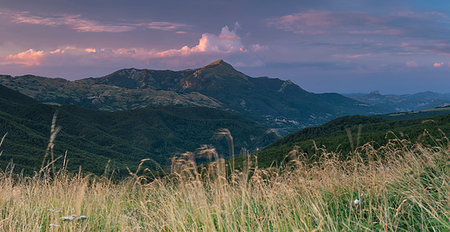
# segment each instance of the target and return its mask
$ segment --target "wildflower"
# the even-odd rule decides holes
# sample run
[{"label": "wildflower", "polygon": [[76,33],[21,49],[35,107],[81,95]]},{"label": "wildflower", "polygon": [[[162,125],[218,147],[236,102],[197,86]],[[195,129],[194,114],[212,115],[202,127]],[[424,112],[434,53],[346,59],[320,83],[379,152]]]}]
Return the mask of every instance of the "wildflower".
[{"label": "wildflower", "polygon": [[65,216],[60,218],[60,220],[66,221],[81,220],[86,220],[87,218],[87,216],[82,215],[80,216],[76,215],[73,215],[69,216]]},{"label": "wildflower", "polygon": [[50,208],[46,210],[50,211],[49,212],[55,213],[59,213],[63,212],[59,210],[55,210]]},{"label": "wildflower", "polygon": [[353,203],[356,207],[357,206],[360,204],[360,201],[357,199],[355,199]]},{"label": "wildflower", "polygon": [[78,215],[72,215],[70,216],[66,216],[60,217],[60,220],[67,221],[72,221],[78,217]]}]

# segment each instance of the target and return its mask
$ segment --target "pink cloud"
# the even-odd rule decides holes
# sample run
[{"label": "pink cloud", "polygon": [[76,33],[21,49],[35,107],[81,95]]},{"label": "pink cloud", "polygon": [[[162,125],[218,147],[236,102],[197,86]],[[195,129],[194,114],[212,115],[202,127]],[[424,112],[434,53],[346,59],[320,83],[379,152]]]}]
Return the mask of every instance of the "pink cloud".
[{"label": "pink cloud", "polygon": [[81,15],[61,15],[41,16],[33,15],[29,12],[25,11],[19,12],[4,9],[0,9],[0,14],[9,17],[12,22],[19,24],[27,24],[49,26],[53,27],[60,26],[67,26],[80,32],[108,32],[115,33],[132,31],[139,27],[143,27],[148,29],[168,31],[183,31],[180,29],[188,28],[189,26],[185,24],[166,22],[131,23],[128,23],[116,25],[107,24],[83,18]]},{"label": "pink cloud", "polygon": [[367,53],[363,54],[340,54],[334,55],[332,56],[337,57],[349,59],[358,59],[364,57],[370,57],[377,56],[377,55],[370,53]]},{"label": "pink cloud", "polygon": [[450,51],[450,47],[448,44],[444,43],[436,43],[436,41],[431,41],[431,43],[426,43],[418,44],[420,43],[415,44],[401,43],[400,47],[411,50],[418,51],[423,51],[433,53],[440,53],[446,55],[450,55],[449,49]]},{"label": "pink cloud", "polygon": [[32,24],[36,25],[53,26],[68,26],[75,30],[82,32],[124,32],[134,30],[135,28],[131,26],[127,25],[108,25],[104,24],[94,21],[81,18],[81,15],[74,15],[52,16],[44,17],[31,15],[27,12],[22,12],[18,13],[12,13],[12,21],[16,23]]},{"label": "pink cloud", "polygon": [[390,29],[384,28],[386,29],[372,30],[364,30],[364,29],[348,31],[349,34],[358,35],[399,35],[403,33],[403,31],[398,29]]},{"label": "pink cloud", "polygon": [[152,22],[144,24],[140,24],[138,25],[142,25],[148,28],[149,29],[159,30],[168,31],[176,31],[176,33],[182,33],[185,31],[180,31],[180,29],[186,28],[190,27],[188,25],[184,24],[169,22]]},{"label": "pink cloud", "polygon": [[411,61],[406,61],[405,64],[405,66],[410,68],[414,68],[419,66],[417,62],[413,60],[409,60]]},{"label": "pink cloud", "polygon": [[156,56],[160,57],[179,56],[185,56],[198,53],[226,53],[247,52],[240,38],[233,29],[231,30],[226,26],[222,28],[221,33],[217,35],[209,33],[202,34],[197,45],[192,47],[184,46],[179,49],[172,49],[156,53]]},{"label": "pink cloud", "polygon": [[318,27],[331,26],[335,24],[333,20],[331,12],[327,11],[310,11],[306,12],[303,12],[290,15],[288,15],[281,17],[279,22],[283,24],[301,23],[307,26],[313,26]]},{"label": "pink cloud", "polygon": [[435,62],[433,65],[433,67],[438,68],[443,66],[444,64],[444,62]]},{"label": "pink cloud", "polygon": [[29,49],[29,50],[15,54],[11,54],[9,55],[4,59],[6,64],[21,64],[27,66],[35,66],[40,65],[41,61],[41,59],[45,56],[44,51],[36,51],[32,49]]},{"label": "pink cloud", "polygon": [[380,23],[381,19],[369,15],[365,13],[357,12],[339,12],[323,11],[309,10],[311,11],[300,12],[276,18],[273,18],[269,20],[268,24],[279,29],[299,34],[308,34],[313,35],[324,34],[330,31],[330,29],[334,29],[338,27],[343,27],[354,28],[351,30],[345,31],[345,33],[360,34],[376,34],[383,31],[379,29],[375,30],[367,30],[368,27],[362,28],[363,25],[375,25]]},{"label": "pink cloud", "polygon": [[63,54],[65,51],[61,49],[55,49],[55,50],[48,52],[51,54]]},{"label": "pink cloud", "polygon": [[[155,59],[180,57],[180,58],[197,54],[214,55],[223,55],[237,53],[248,52],[235,30],[230,30],[226,25],[218,35],[209,33],[204,33],[199,40],[197,45],[191,47],[185,46],[179,49],[171,49],[160,51],[154,49],[140,48],[97,48],[87,47],[83,48],[72,46],[65,46],[46,51],[41,50],[37,51],[32,49],[14,54],[10,54],[0,59],[3,64],[15,64],[29,66],[36,66],[43,65],[47,66],[64,65],[68,63],[73,64],[77,63],[83,65],[95,63],[98,61],[112,62],[122,60],[134,60],[144,62]],[[255,52],[266,48],[263,45],[255,44],[251,46],[251,51]]]},{"label": "pink cloud", "polygon": [[400,12],[396,14],[386,15],[374,15],[364,12],[348,12],[338,11],[316,10],[309,10],[274,18],[268,19],[268,25],[272,26],[278,29],[298,34],[318,35],[319,34],[331,34],[335,35],[339,34],[354,35],[387,35],[396,36],[401,35],[411,37],[425,38],[429,35],[423,33],[420,29],[421,25],[425,25],[430,28],[438,26],[443,26],[442,21],[446,21],[450,18],[445,14],[437,12],[423,12],[419,13],[413,12]]},{"label": "pink cloud", "polygon": [[83,50],[89,53],[95,53],[98,51],[94,48],[86,48]]},{"label": "pink cloud", "polygon": [[264,45],[256,44],[252,44],[251,46],[251,50],[255,52],[258,52],[263,51],[268,49],[268,47]]}]

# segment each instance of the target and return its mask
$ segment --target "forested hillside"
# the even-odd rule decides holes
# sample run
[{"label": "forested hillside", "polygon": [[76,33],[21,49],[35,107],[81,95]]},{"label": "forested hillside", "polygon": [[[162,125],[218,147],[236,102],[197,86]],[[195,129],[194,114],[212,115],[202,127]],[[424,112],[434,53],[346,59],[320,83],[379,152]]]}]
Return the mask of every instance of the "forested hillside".
[{"label": "forested hillside", "polygon": [[291,134],[279,140],[256,154],[261,166],[265,167],[270,166],[273,162],[278,163],[285,159],[288,153],[295,148],[300,152],[307,153],[306,158],[311,161],[316,161],[320,152],[316,149],[325,148],[329,151],[334,151],[341,154],[341,158],[344,159],[348,157],[354,149],[369,142],[376,149],[387,144],[390,139],[405,139],[411,142],[415,142],[424,143],[430,145],[437,145],[441,143],[448,144],[447,136],[450,132],[450,114],[432,117],[428,117],[398,120],[391,120],[378,116],[352,116],[342,117],[320,126],[316,127],[306,128]]},{"label": "forested hillside", "polygon": [[[8,133],[1,149],[3,154],[0,158],[0,164],[3,169],[12,160],[16,170],[23,170],[28,173],[39,169],[50,137],[50,127],[54,113],[58,111],[56,125],[62,129],[56,137],[55,144],[55,157],[64,156],[66,150],[70,168],[75,171],[80,165],[85,172],[102,173],[106,164],[111,160],[110,167],[125,171],[127,167],[136,167],[142,158],[150,158],[155,162],[148,162],[149,167],[157,169],[159,165],[167,167],[173,154],[182,152],[195,150],[203,144],[213,144],[223,155],[228,156],[228,146],[226,140],[218,140],[213,138],[215,132],[221,128],[228,128],[235,139],[236,153],[242,148],[253,149],[267,145],[275,140],[276,135],[267,131],[263,126],[235,114],[210,108],[198,107],[154,107],[125,111],[110,112],[90,110],[71,105],[56,106],[43,104],[8,88],[0,86],[0,135]],[[60,157],[58,164],[62,163],[64,157]]]}]

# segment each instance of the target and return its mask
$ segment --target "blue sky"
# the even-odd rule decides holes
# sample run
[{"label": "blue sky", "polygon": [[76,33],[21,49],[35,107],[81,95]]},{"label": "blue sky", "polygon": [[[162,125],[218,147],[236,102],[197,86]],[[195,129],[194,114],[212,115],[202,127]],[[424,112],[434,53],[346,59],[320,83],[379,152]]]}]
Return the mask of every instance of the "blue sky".
[{"label": "blue sky", "polygon": [[159,1],[132,0],[126,1],[103,0],[97,1],[44,0],[40,1],[0,0],[0,73],[14,75],[33,74],[51,77],[62,77],[70,80],[106,75],[118,69],[133,67],[140,68],[177,70],[200,67],[218,59],[223,59],[250,76],[267,76],[292,80],[306,90],[317,92],[366,92],[379,89],[382,93],[410,93],[424,91],[450,92],[450,1],[419,1],[357,0],[273,1],[261,0],[235,1],[231,0]]}]

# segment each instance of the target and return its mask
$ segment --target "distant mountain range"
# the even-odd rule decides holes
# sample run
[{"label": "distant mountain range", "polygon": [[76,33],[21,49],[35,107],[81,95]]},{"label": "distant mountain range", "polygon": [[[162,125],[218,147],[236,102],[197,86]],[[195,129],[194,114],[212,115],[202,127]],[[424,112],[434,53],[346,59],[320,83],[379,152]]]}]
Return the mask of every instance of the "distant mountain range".
[{"label": "distant mountain range", "polygon": [[[70,171],[77,170],[80,165],[84,171],[101,174],[110,159],[110,167],[118,171],[122,174],[127,173],[126,168],[134,169],[143,158],[150,158],[154,161],[145,163],[153,170],[157,169],[158,165],[167,168],[174,153],[182,153],[188,151],[193,151],[204,144],[211,144],[225,157],[229,155],[227,141],[213,138],[215,132],[222,128],[228,128],[234,138],[236,155],[242,147],[251,150],[264,147],[276,140],[277,136],[259,124],[243,117],[238,114],[211,108],[201,107],[191,107],[163,106],[113,112],[84,109],[77,106],[67,105],[62,106],[43,104],[29,97],[0,85],[0,139],[4,134],[8,133],[4,142],[0,149],[3,153],[0,157],[0,167],[2,171],[12,161],[15,166],[15,170],[30,173],[39,169],[49,140],[51,123],[54,112],[58,111],[56,126],[61,126],[61,131],[57,136],[55,142],[55,158],[63,155],[67,151]],[[56,164],[61,168],[62,157]]]},{"label": "distant mountain range", "polygon": [[418,111],[400,112],[391,113],[387,114],[377,115],[376,116],[381,118],[393,120],[414,119],[419,118],[432,117],[440,115],[450,114],[450,105],[448,106],[442,107],[438,107],[430,109]]},{"label": "distant mountain range", "polygon": [[441,107],[450,105],[450,93],[446,94],[435,93],[430,91],[413,94],[397,95],[381,95],[378,91],[374,91],[368,94],[356,93],[358,94],[343,94],[346,96],[367,104],[385,112],[399,112],[416,111],[430,109],[437,107]]},{"label": "distant mountain range", "polygon": [[106,76],[97,78],[89,78],[73,81],[40,77],[30,75],[13,77],[8,75],[0,75],[0,83],[42,102],[62,104],[72,104],[89,109],[96,109],[109,111],[126,110],[144,108],[151,106],[201,106],[239,113],[244,116],[260,123],[265,127],[275,129],[282,134],[286,134],[308,126],[318,125],[338,117],[346,115],[381,113],[381,110],[358,101],[335,93],[315,94],[304,90],[290,81],[264,77],[252,78],[236,70],[222,59],[201,68],[181,71],[136,69],[123,69]]}]

